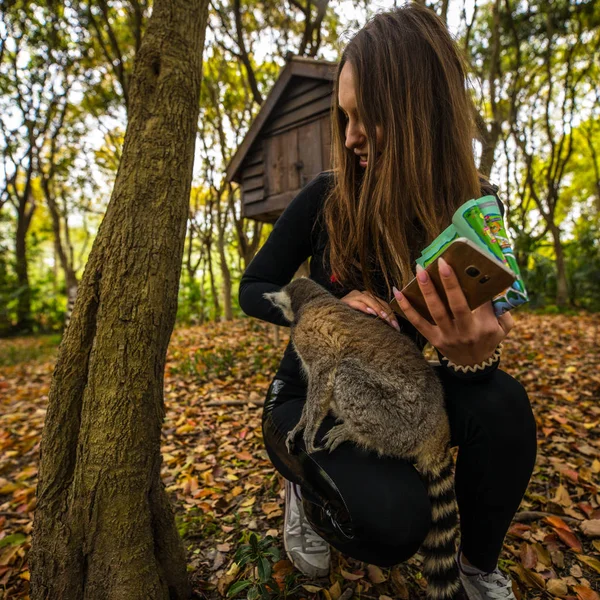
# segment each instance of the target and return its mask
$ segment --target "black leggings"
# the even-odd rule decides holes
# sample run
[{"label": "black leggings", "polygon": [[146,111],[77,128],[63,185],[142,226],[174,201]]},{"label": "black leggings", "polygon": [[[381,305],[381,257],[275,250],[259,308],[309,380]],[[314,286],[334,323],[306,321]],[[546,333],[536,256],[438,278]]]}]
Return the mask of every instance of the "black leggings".
[{"label": "black leggings", "polygon": [[[405,561],[418,551],[429,529],[431,509],[424,482],[411,462],[389,457],[378,457],[376,453],[363,450],[351,442],[343,442],[331,453],[323,451],[307,454],[301,434],[296,437],[294,454],[287,453],[285,436],[299,421],[307,390],[274,378],[268,390],[262,420],[264,441],[270,459],[282,476],[301,485],[305,513],[314,530],[342,553],[370,564],[386,567]],[[536,459],[536,426],[527,393],[519,381],[498,368],[487,381],[465,381],[454,377],[438,366],[434,366],[443,386],[453,445],[459,447],[455,477],[455,487],[460,517],[462,552],[472,564],[482,570],[491,571],[496,567],[506,532],[526,490]],[[320,446],[322,437],[336,422],[330,412],[317,433],[316,444]]]}]

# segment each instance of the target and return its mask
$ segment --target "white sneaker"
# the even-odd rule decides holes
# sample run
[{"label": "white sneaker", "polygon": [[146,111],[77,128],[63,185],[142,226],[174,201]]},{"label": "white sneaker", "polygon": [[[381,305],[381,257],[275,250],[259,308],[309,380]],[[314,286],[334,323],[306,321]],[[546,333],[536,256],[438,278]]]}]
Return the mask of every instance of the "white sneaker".
[{"label": "white sneaker", "polygon": [[490,573],[484,574],[468,574],[463,570],[460,558],[461,556],[461,550],[460,549],[456,560],[459,570],[460,578],[467,596],[469,600],[516,600],[514,595],[510,578],[503,574],[498,567]]},{"label": "white sneaker", "polygon": [[313,578],[327,576],[330,569],[330,545],[314,531],[306,518],[300,497],[299,486],[285,479],[284,545],[286,552],[293,565],[305,575]]}]

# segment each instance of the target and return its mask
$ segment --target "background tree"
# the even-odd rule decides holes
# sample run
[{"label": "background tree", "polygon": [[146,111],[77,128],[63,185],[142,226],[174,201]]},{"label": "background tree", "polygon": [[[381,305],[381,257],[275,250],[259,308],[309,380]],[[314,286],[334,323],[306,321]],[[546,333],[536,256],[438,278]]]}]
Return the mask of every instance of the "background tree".
[{"label": "background tree", "polygon": [[8,202],[14,207],[16,219],[15,242],[15,267],[18,285],[17,300],[17,323],[11,328],[13,332],[32,332],[31,299],[27,251],[27,235],[37,204],[32,184],[39,170],[40,150],[46,139],[60,125],[71,84],[69,72],[77,53],[71,54],[60,31],[60,15],[47,7],[35,7],[26,2],[16,2],[2,17],[6,33],[2,48],[0,69],[0,129],[2,133],[1,148],[5,184],[0,203]]}]

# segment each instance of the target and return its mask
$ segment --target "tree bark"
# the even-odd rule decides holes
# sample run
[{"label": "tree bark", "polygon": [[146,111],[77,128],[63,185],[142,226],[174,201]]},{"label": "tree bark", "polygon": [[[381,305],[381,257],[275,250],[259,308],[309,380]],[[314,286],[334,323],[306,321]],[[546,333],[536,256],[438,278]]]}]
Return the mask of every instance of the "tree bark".
[{"label": "tree bark", "polygon": [[556,258],[557,279],[556,300],[557,306],[562,307],[566,306],[569,301],[569,295],[566,272],[566,267],[564,257],[564,251],[562,243],[560,239],[560,230],[553,221],[549,224]]},{"label": "tree bark", "polygon": [[112,196],[82,277],[70,325],[64,334],[49,393],[48,409],[41,444],[37,501],[30,558],[32,600],[173,600],[191,597],[185,561],[185,550],[176,530],[173,513],[161,477],[160,434],[164,417],[163,382],[166,353],[175,320],[194,157],[208,0],[157,0],[136,60],[130,90],[129,121],[121,160]]},{"label": "tree bark", "polygon": [[15,242],[16,271],[19,288],[19,293],[17,307],[17,323],[15,329],[16,332],[25,333],[31,332],[33,328],[33,322],[31,314],[31,292],[28,274],[27,249],[27,235],[35,207],[35,203],[30,201],[28,189],[24,194],[18,198],[17,224]]}]

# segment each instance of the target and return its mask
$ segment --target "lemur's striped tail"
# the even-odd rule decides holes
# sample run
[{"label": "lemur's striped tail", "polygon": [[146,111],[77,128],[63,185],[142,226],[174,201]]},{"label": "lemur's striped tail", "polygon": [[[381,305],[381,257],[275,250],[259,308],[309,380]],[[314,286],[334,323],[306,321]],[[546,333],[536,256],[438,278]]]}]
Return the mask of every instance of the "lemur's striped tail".
[{"label": "lemur's striped tail", "polygon": [[448,600],[454,598],[460,588],[460,583],[458,569],[455,561],[456,545],[458,530],[458,509],[455,497],[453,467],[452,459],[448,448],[444,455],[443,462],[434,466],[430,465],[422,471],[428,482],[428,491],[432,508],[432,522],[430,530],[422,546],[422,551],[424,555],[424,563],[423,572],[427,580],[427,597],[433,600]]}]

